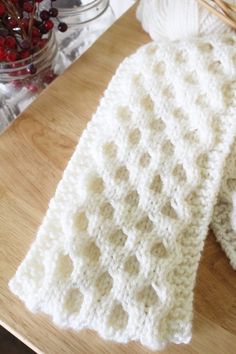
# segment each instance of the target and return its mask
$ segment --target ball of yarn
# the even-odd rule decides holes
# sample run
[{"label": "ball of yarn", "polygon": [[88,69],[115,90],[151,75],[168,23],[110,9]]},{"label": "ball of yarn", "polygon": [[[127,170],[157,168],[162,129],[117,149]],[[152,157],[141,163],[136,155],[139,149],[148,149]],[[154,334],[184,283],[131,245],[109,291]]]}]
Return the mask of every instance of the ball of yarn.
[{"label": "ball of yarn", "polygon": [[231,30],[229,26],[228,26],[216,16],[211,13],[196,0],[141,0],[137,10],[137,17],[142,24],[144,30],[149,33],[153,40],[168,39],[173,41],[185,38],[207,35],[214,34],[221,34]]}]

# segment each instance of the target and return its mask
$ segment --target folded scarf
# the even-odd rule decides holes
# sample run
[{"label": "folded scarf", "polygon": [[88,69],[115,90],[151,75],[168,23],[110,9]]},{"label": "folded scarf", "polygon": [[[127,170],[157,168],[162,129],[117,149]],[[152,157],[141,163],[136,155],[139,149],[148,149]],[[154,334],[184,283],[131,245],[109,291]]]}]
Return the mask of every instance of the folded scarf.
[{"label": "folded scarf", "polygon": [[231,181],[235,180],[234,171],[234,155],[230,151],[235,138],[236,128],[235,112],[236,36],[226,33],[210,34],[171,41],[151,42],[123,61],[106,90],[97,111],[88,124],[58,186],[34,243],[10,283],[11,290],[22,299],[31,311],[41,311],[52,316],[54,322],[60,326],[78,330],[89,328],[96,330],[103,338],[125,343],[131,340],[138,340],[144,345],[154,349],[162,349],[168,342],[189,343],[191,336],[193,291],[199,262],[210,222],[219,239],[235,267],[235,251],[231,246],[235,228],[229,216],[232,208],[231,195],[232,190]]},{"label": "folded scarf", "polygon": [[[158,42],[167,39],[172,41],[184,38],[189,38],[197,36],[205,36],[211,34],[217,36],[228,33],[230,36],[228,40],[234,46],[234,39],[233,41],[234,32],[216,17],[209,14],[204,7],[198,6],[197,1],[193,0],[175,0],[174,2],[170,0],[160,1],[162,0],[141,0],[137,12],[137,17],[141,22],[143,27],[150,35],[152,39]],[[211,227],[215,234],[217,239],[228,257],[233,268],[236,269],[236,168],[235,164],[236,148],[236,141],[235,141],[230,154],[224,167],[224,176],[221,183],[221,186],[211,223]],[[234,59],[232,65],[236,65],[236,60]],[[235,0],[230,2],[235,4]],[[210,4],[214,6],[214,2]]]}]

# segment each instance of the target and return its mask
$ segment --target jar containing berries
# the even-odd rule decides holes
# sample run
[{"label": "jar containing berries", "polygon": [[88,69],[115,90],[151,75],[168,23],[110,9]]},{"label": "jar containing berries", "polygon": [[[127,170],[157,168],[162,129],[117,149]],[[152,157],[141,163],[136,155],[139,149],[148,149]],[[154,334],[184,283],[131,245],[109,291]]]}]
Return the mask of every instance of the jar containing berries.
[{"label": "jar containing berries", "polygon": [[33,57],[29,56],[24,59],[16,60],[14,54],[10,60],[0,64],[0,133],[3,132],[18,115],[27,108],[27,107],[46,86],[56,77],[55,64],[55,59],[57,55],[57,46],[55,38],[55,34],[51,32],[48,38],[43,40],[40,43],[41,48],[34,53]]},{"label": "jar containing berries", "polygon": [[[43,0],[20,0],[14,1],[4,0],[0,0],[0,133],[4,131],[10,124],[32,101],[63,69],[60,60],[55,34],[53,30],[55,26],[53,19],[57,17],[57,11],[55,7],[45,13],[42,6]],[[58,25],[62,23],[58,19]]]}]

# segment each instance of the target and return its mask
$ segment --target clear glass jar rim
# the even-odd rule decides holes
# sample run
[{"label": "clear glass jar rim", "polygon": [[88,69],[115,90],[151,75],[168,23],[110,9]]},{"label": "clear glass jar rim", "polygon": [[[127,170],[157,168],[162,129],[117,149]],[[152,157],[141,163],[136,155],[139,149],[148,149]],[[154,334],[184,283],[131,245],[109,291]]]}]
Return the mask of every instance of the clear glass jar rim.
[{"label": "clear glass jar rim", "polygon": [[[95,10],[95,8],[102,5],[102,6],[100,9],[99,13],[97,13],[97,16],[101,15],[107,8],[109,5],[110,1],[108,0],[94,0],[90,2],[90,3],[79,6],[71,7],[58,7],[59,13],[59,15],[64,17],[69,16],[77,16],[81,14],[81,15],[87,12],[87,14],[90,10],[91,12]],[[91,20],[93,19],[91,16]]]},{"label": "clear glass jar rim", "polygon": [[86,11],[90,9],[95,7],[96,6],[100,4],[98,3],[102,3],[105,1],[103,0],[93,0],[89,2],[90,3],[78,5],[73,7],[74,8],[69,7],[65,7],[61,8],[59,5],[59,8],[58,6],[59,10],[66,10],[71,11],[71,9],[75,10],[79,10],[77,11],[80,12]]}]

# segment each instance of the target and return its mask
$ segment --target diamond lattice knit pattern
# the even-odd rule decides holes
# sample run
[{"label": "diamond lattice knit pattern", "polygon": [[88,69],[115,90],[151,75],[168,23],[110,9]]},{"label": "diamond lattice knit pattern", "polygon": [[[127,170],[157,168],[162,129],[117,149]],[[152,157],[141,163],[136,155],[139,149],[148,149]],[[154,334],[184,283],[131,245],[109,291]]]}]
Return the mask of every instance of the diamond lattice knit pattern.
[{"label": "diamond lattice knit pattern", "polygon": [[146,45],[122,63],[110,83],[95,114],[83,134],[73,156],[66,169],[38,233],[37,238],[10,284],[11,290],[21,298],[29,309],[50,314],[57,325],[78,330],[85,328],[95,329],[103,338],[123,342],[138,340],[144,345],[154,349],[162,349],[167,342],[184,343],[189,342],[191,333],[193,289],[201,253],[219,190],[224,163],[234,138],[236,129],[235,110],[235,68],[236,60],[235,37],[225,35],[221,37],[207,37],[199,39]]}]

